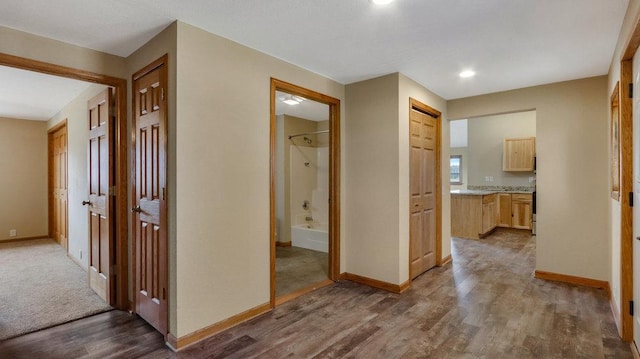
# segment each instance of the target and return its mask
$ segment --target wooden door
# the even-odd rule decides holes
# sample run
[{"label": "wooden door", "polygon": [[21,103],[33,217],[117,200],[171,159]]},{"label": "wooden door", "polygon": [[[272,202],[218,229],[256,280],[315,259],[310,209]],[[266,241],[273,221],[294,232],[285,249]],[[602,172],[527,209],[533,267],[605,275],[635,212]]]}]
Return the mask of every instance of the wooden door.
[{"label": "wooden door", "polygon": [[134,75],[134,111],[136,135],[135,140],[136,158],[133,218],[135,237],[135,278],[136,312],[159,331],[163,334],[167,334],[167,250],[166,205],[166,109],[165,92],[167,75],[165,62],[161,62]]},{"label": "wooden door", "polygon": [[114,190],[113,153],[114,147],[112,143],[115,118],[114,112],[115,104],[112,89],[108,88],[88,101],[88,118],[89,136],[88,157],[89,201],[83,201],[83,205],[89,205],[89,236],[90,240],[89,267],[89,280],[91,288],[104,300],[110,304],[115,302],[115,248],[114,235],[115,219],[113,214],[114,202],[112,194]]},{"label": "wooden door", "polygon": [[437,236],[436,223],[436,201],[437,147],[437,119],[413,109],[410,112],[410,233],[410,245],[411,251],[410,266],[411,278],[414,278],[436,265],[436,240]]},{"label": "wooden door", "polygon": [[68,250],[68,207],[67,184],[68,180],[67,169],[67,128],[65,123],[63,125],[49,134],[49,150],[50,208],[51,212],[50,217],[51,237],[63,247]]}]

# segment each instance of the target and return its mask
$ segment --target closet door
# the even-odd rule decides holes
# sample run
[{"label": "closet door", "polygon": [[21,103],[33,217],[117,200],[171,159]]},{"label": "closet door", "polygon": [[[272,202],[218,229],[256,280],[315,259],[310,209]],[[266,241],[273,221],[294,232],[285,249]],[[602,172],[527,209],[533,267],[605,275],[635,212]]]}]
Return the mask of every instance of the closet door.
[{"label": "closet door", "polygon": [[411,278],[414,278],[436,265],[436,241],[437,237],[436,218],[436,183],[437,163],[436,159],[437,137],[437,119],[412,108],[410,112],[410,212],[410,216]]}]

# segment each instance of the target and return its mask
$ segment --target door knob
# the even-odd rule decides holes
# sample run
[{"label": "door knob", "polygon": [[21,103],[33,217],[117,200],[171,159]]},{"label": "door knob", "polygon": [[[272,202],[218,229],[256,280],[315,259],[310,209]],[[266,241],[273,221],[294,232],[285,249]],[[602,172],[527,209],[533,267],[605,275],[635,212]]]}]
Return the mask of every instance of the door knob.
[{"label": "door knob", "polygon": [[90,201],[82,201],[82,204],[83,206],[88,205],[92,205]]},{"label": "door knob", "polygon": [[139,206],[137,206],[133,208],[130,210],[134,213],[141,213],[142,211],[141,207]]}]

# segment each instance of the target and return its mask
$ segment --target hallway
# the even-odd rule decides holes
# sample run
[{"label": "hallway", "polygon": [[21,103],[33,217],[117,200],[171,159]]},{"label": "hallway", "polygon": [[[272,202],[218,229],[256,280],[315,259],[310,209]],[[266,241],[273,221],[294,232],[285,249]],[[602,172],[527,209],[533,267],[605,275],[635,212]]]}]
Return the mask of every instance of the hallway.
[{"label": "hallway", "polygon": [[535,238],[523,232],[500,230],[482,240],[453,239],[453,265],[436,268],[417,278],[405,293],[398,295],[346,281],[339,282],[287,303],[268,313],[187,348],[176,355],[163,346],[161,337],[143,322],[124,313],[115,311],[0,343],[0,353],[10,358],[32,358],[45,354],[50,358],[74,357],[81,358],[113,357],[180,358],[228,357],[237,358],[265,357],[272,358],[291,357],[406,358],[422,357],[443,358],[605,358],[632,358],[629,345],[619,339],[605,291],[534,279]]}]

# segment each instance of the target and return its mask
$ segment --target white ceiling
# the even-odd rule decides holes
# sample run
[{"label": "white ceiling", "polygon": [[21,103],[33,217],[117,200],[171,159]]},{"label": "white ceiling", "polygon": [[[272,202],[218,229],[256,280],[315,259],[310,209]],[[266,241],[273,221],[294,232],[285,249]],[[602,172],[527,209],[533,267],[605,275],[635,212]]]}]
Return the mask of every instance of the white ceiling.
[{"label": "white ceiling", "polygon": [[288,105],[282,101],[289,96],[287,93],[276,91],[276,97],[275,101],[276,105],[276,115],[280,115],[284,114],[318,122],[321,121],[325,121],[329,119],[329,106],[312,100],[306,100],[296,105]]},{"label": "white ceiling", "polygon": [[75,98],[88,88],[90,84],[85,82],[8,67],[0,66],[0,117],[19,119],[45,121],[50,119]]},{"label": "white ceiling", "polygon": [[468,132],[467,119],[460,120],[450,121],[450,148],[467,147],[468,145]]},{"label": "white ceiling", "polygon": [[[330,0],[316,1],[282,0],[257,1],[245,0],[55,0],[1,0],[0,25],[126,57],[176,19],[183,21],[346,84],[393,72],[403,73],[446,99],[450,99],[542,84],[607,74],[628,0],[398,0],[386,6],[375,5],[368,0]],[[473,69],[478,73],[474,78],[460,79],[457,74],[464,69]]]}]

